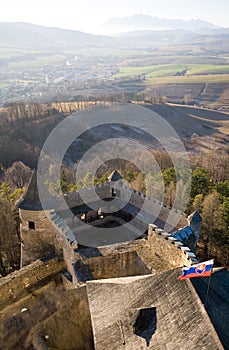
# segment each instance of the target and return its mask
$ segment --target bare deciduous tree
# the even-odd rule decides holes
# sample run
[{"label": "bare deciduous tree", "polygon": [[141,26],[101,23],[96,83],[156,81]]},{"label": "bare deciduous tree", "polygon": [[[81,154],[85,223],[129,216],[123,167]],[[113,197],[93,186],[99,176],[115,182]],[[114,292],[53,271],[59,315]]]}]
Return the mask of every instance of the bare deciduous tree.
[{"label": "bare deciduous tree", "polygon": [[18,214],[14,207],[10,205],[8,201],[4,200],[0,200],[0,275],[5,276],[9,273],[19,268],[20,258],[20,250],[19,229],[19,225]]},{"label": "bare deciduous tree", "polygon": [[5,181],[13,188],[23,188],[28,182],[32,172],[31,169],[22,162],[20,161],[16,161],[18,162],[14,162],[11,167],[8,168],[5,173]]}]

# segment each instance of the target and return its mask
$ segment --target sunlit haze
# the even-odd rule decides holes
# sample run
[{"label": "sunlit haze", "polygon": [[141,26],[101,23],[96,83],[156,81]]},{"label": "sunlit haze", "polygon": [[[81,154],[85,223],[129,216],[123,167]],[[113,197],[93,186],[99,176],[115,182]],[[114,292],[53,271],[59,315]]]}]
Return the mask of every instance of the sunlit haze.
[{"label": "sunlit haze", "polygon": [[27,22],[35,24],[85,31],[86,32],[107,34],[99,27],[110,18],[119,17],[131,16],[137,13],[154,16],[161,18],[182,19],[186,20],[198,18],[223,27],[229,27],[229,21],[228,17],[229,9],[229,0],[223,0],[162,0],[158,1],[152,0],[111,0],[86,0],[82,1],[76,0],[0,0],[1,7],[0,18],[0,22]]}]

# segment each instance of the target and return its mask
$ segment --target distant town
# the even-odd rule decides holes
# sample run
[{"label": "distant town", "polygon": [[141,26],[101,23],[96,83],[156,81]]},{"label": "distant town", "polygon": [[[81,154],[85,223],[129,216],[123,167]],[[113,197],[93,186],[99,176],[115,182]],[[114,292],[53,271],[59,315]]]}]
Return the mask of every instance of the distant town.
[{"label": "distant town", "polygon": [[1,84],[0,99],[2,104],[12,101],[27,101],[35,99],[43,100],[43,99],[47,100],[47,95],[51,101],[59,96],[64,99],[69,99],[69,96],[80,95],[80,90],[93,88],[97,85],[101,85],[112,79],[112,76],[118,72],[118,70],[115,64],[111,65],[109,61],[103,58],[93,57],[95,58],[81,58],[76,56],[74,58],[67,60],[62,64],[54,65],[48,65],[44,67],[17,69],[7,70],[2,69],[0,75]]}]

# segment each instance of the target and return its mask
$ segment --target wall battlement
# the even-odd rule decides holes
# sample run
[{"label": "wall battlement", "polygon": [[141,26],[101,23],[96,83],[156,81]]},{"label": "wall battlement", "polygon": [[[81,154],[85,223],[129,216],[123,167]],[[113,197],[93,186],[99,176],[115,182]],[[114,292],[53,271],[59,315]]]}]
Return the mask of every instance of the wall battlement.
[{"label": "wall battlement", "polygon": [[177,267],[190,266],[198,262],[195,253],[192,252],[190,248],[186,246],[178,240],[172,235],[159,228],[153,224],[149,224],[148,233],[148,240],[150,249],[157,253],[162,259],[166,259],[169,263],[171,267]]}]

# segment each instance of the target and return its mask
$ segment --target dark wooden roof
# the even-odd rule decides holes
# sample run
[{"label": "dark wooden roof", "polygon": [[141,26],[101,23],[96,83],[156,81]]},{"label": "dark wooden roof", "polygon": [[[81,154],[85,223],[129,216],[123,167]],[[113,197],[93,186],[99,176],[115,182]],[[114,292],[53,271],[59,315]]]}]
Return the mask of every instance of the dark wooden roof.
[{"label": "dark wooden roof", "polygon": [[109,181],[118,181],[122,179],[122,175],[121,177],[120,173],[115,170],[110,174],[110,176],[108,178]]},{"label": "dark wooden roof", "polygon": [[188,220],[191,222],[195,223],[199,223],[202,222],[202,219],[199,213],[197,212],[199,211],[194,211],[193,213],[188,216]]},{"label": "dark wooden roof", "polygon": [[49,192],[45,185],[40,186],[40,192],[42,196],[42,203],[41,205],[40,196],[38,191],[37,178],[37,172],[38,171],[34,170],[31,176],[28,187],[26,191],[20,199],[16,202],[16,206],[20,209],[25,210],[37,211],[42,210],[54,209],[56,206],[56,202]]}]

